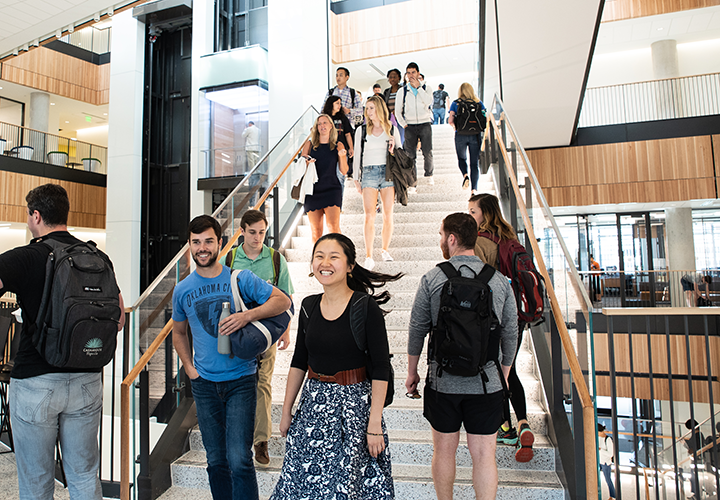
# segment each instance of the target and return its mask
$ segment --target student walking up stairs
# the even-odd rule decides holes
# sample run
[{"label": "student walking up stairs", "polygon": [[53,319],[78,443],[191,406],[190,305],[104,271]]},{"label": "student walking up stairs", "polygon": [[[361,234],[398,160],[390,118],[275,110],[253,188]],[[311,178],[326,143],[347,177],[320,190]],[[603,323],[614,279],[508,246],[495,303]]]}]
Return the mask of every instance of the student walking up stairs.
[{"label": "student walking up stairs", "polygon": [[[408,206],[394,205],[394,233],[389,249],[394,261],[384,262],[380,254],[381,248],[374,248],[375,271],[388,274],[405,273],[403,278],[386,286],[393,298],[383,308],[391,311],[385,318],[395,374],[395,395],[393,404],[385,408],[383,414],[388,430],[396,499],[436,499],[431,473],[433,449],[430,425],[423,416],[423,400],[406,398],[404,384],[407,374],[407,347],[410,312],[421,276],[443,259],[439,244],[441,220],[451,212],[467,212],[470,191],[462,189],[463,177],[459,172],[452,131],[448,125],[433,126],[434,186],[420,175],[416,194],[410,194]],[[516,447],[498,445],[496,456],[499,473],[498,499],[564,499],[565,492],[556,474],[556,452],[548,440],[546,411],[529,335],[525,335],[516,360],[516,369],[525,389],[527,401],[527,419],[535,435],[534,457],[524,464],[515,460]],[[272,492],[282,465],[285,444],[278,431],[287,376],[295,345],[297,316],[291,328],[291,345],[287,351],[278,351],[273,382],[273,433],[269,442],[270,465],[256,468],[261,498],[267,498]],[[164,500],[179,498],[210,499],[204,450],[199,432],[195,430],[190,437],[190,451],[173,464],[173,487],[160,498]],[[315,278],[309,277],[312,244],[310,227],[305,217],[285,254],[296,292],[293,297],[297,311],[304,297],[321,292],[322,288]],[[364,254],[362,196],[347,182],[340,222],[342,232],[356,244],[358,256]],[[466,442],[465,433],[461,431],[453,498],[460,500],[475,498],[472,482],[472,465]],[[491,177],[489,173],[480,179],[479,192],[495,192]],[[420,382],[419,393],[423,394],[427,346],[419,363]],[[380,237],[382,224],[379,216],[375,224],[376,238]],[[421,154],[417,164],[423,165]]]}]

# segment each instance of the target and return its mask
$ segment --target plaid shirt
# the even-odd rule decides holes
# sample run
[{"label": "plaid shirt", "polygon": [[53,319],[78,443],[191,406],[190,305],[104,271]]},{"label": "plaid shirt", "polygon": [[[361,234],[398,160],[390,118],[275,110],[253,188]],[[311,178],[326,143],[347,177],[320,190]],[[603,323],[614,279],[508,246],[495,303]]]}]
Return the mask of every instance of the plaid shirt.
[{"label": "plaid shirt", "polygon": [[[336,85],[333,89],[332,95],[338,95],[341,99],[342,106],[350,109],[351,111],[348,119],[355,128],[363,122],[363,109],[361,97],[357,91],[355,91],[355,101],[353,105],[351,97],[350,87],[347,86],[341,90]],[[321,109],[324,108],[327,98],[332,94],[328,93],[326,96]]]}]

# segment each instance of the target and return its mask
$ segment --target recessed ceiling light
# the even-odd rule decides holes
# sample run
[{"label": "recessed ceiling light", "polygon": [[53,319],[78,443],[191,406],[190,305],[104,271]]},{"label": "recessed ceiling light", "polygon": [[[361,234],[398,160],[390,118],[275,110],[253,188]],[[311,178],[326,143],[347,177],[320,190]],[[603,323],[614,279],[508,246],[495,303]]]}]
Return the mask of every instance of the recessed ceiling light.
[{"label": "recessed ceiling light", "polygon": [[656,30],[661,31],[664,29],[664,28],[661,27]]},{"label": "recessed ceiling light", "polygon": [[109,114],[107,113],[103,113],[104,116],[107,116]]},{"label": "recessed ceiling light", "polygon": [[65,121],[66,125],[67,124],[71,123],[69,121]]},{"label": "recessed ceiling light", "polygon": [[54,106],[56,104],[54,103],[50,103],[51,106]]}]

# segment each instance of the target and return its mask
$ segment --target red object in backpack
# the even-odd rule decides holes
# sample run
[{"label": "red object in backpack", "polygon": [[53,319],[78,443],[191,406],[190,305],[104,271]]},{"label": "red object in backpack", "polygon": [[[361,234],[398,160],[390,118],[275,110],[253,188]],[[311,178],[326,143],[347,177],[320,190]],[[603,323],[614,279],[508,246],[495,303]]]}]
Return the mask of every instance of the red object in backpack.
[{"label": "red object in backpack", "polygon": [[526,251],[524,246],[514,239],[502,240],[497,236],[489,232],[479,232],[478,235],[489,239],[498,244],[498,257],[500,268],[500,272],[510,279],[515,296],[518,309],[518,319],[533,326],[541,323],[545,320],[543,316],[544,306],[545,288],[544,281],[534,265],[532,258]]}]

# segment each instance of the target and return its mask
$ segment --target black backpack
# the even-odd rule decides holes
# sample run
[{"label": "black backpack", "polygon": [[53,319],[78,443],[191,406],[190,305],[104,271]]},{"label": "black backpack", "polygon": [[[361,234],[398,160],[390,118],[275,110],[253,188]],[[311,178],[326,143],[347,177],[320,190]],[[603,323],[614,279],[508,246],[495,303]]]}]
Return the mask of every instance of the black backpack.
[{"label": "black backpack", "polygon": [[[494,361],[500,370],[497,360],[500,344],[499,322],[493,310],[493,294],[489,282],[495,272],[493,266],[485,265],[480,273],[471,278],[462,276],[450,262],[443,262],[437,265],[448,278],[442,289],[438,316],[431,335],[428,352],[429,360],[434,359],[438,364],[437,374],[439,378],[444,371],[453,375],[470,377],[482,374],[483,383],[488,380],[483,368],[488,361]],[[504,378],[501,373],[501,380],[504,386]]]},{"label": "black backpack", "polygon": [[[351,329],[353,337],[358,348],[368,356],[367,340],[367,336],[365,328],[365,323],[367,316],[369,294],[361,292],[355,291],[351,297],[350,320]],[[303,301],[302,308],[302,312],[305,316],[305,325],[307,325],[310,318],[319,305],[323,294],[309,296]],[[392,404],[394,396],[394,370],[391,362],[390,365],[390,371],[386,395],[384,405],[386,407]],[[368,372],[368,378],[372,378],[372,373]],[[392,358],[393,354],[388,356]]]},{"label": "black backpack", "polygon": [[67,244],[51,239],[46,239],[42,242],[51,248],[46,263],[46,275],[41,303],[32,339],[33,345],[50,365],[61,368],[94,370],[101,368],[111,361],[115,352],[119,321],[122,313],[119,304],[119,290],[109,258],[97,249],[94,241]]},{"label": "black backpack", "polygon": [[486,111],[482,102],[477,102],[470,100],[458,99],[454,101],[457,105],[457,112],[454,121],[456,132],[461,135],[477,135],[481,133],[485,130],[487,119]]}]

